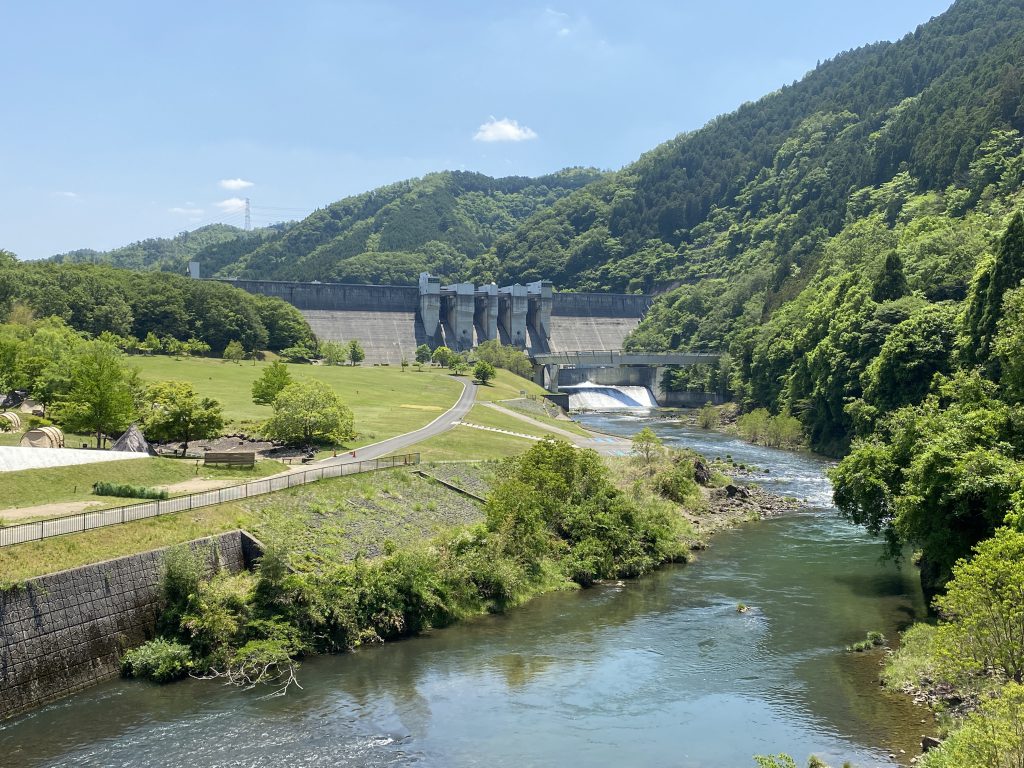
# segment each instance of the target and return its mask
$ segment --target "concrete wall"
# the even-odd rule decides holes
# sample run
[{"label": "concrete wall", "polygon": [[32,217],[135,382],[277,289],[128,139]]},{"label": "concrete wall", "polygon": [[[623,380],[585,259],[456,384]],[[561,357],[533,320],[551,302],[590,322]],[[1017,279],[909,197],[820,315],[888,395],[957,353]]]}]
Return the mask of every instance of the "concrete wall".
[{"label": "concrete wall", "polygon": [[692,392],[688,391],[668,392],[662,392],[655,393],[659,404],[665,407],[692,407],[699,408],[710,402],[715,405],[723,404],[727,400],[716,393]]},{"label": "concrete wall", "polygon": [[635,294],[573,293],[554,293],[552,297],[552,315],[557,316],[622,317],[641,318],[654,302],[654,296]]},{"label": "concrete wall", "polygon": [[419,305],[419,288],[415,286],[383,286],[329,283],[314,283],[242,280],[225,280],[221,281],[252,293],[281,298],[300,309],[416,312]]},{"label": "concrete wall", "polygon": [[[73,693],[120,673],[120,657],[125,650],[153,638],[160,604],[163,555],[166,550],[156,550],[32,579],[25,585],[0,592],[0,720]],[[236,531],[189,543],[194,548],[208,553],[211,571],[216,564],[234,573],[250,566],[259,553],[259,544],[242,531]]]},{"label": "concrete wall", "polygon": [[[467,315],[473,315],[479,341],[489,335],[492,321],[476,309],[476,301],[471,297],[434,295],[440,288],[435,279],[428,276],[428,295],[421,299],[419,286],[381,286],[328,283],[308,283],[281,281],[227,280],[221,281],[253,293],[281,298],[299,308],[314,323],[314,330],[320,338],[345,340],[358,337],[367,352],[367,363],[397,363],[419,344],[426,342],[436,347],[442,340],[435,310],[446,327],[443,341],[453,348],[467,348],[464,340],[472,331],[462,334]],[[541,282],[534,285],[535,300],[531,309],[526,285],[500,287],[495,330],[502,343],[531,347],[540,352],[550,351],[620,349],[625,338],[637,325],[654,300],[652,296],[632,294],[554,293],[547,304],[550,283]],[[390,323],[379,318],[374,320],[375,328],[385,328],[386,337],[377,341],[362,318],[329,317],[330,312],[404,315],[396,324],[402,336],[395,336],[387,330]],[[415,318],[418,312],[421,319],[416,322],[417,337],[408,333],[410,315]]]}]

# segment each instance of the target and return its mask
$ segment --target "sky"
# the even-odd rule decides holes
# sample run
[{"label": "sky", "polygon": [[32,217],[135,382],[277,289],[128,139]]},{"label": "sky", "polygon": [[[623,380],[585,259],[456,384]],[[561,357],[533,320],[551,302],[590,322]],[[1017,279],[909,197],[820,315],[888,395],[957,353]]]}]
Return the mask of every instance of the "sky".
[{"label": "sky", "polygon": [[350,2],[186,0],[171,3],[0,0],[0,246],[27,260],[79,248],[107,249],[149,237],[165,237],[215,221],[243,225],[242,200],[250,198],[253,226],[295,218],[349,195],[434,171],[465,169],[497,176],[542,174],[577,165],[617,170],[656,145],[794,81],[836,53],[876,41],[898,39],[950,6],[950,0],[771,0],[617,0],[496,3],[464,0]]}]

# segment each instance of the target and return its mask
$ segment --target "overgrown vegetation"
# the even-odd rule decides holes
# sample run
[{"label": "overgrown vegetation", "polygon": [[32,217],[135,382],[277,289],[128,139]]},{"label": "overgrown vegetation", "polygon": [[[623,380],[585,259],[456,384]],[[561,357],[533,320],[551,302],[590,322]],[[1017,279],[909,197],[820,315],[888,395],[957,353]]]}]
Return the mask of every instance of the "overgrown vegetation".
[{"label": "overgrown vegetation", "polygon": [[169,495],[167,489],[158,489],[128,484],[100,481],[93,484],[93,494],[104,496],[149,499],[167,499]]},{"label": "overgrown vegetation", "polygon": [[502,611],[543,590],[589,585],[600,579],[637,577],[665,562],[685,558],[687,530],[675,508],[666,503],[655,503],[617,489],[598,454],[548,439],[502,464],[486,507],[486,522],[451,532],[426,545],[403,548],[375,560],[334,558],[322,550],[311,569],[287,526],[266,537],[268,546],[255,574],[218,574],[208,581],[201,577],[207,555],[182,548],[169,552],[164,583],[165,605],[161,627],[164,639],[189,645],[194,674],[219,676],[245,686],[274,680],[284,687],[294,681],[294,658],[306,651],[333,652],[410,635],[483,611]]}]

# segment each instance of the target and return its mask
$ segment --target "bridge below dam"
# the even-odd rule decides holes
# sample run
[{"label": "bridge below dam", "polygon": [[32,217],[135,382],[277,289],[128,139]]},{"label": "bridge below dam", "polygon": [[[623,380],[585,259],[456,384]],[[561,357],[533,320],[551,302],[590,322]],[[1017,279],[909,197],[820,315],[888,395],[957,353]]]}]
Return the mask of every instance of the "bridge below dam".
[{"label": "bridge below dam", "polygon": [[708,352],[632,353],[615,350],[581,350],[533,354],[530,359],[534,366],[534,381],[549,391],[567,393],[579,391],[585,387],[641,387],[649,389],[659,406],[700,406],[709,401],[718,403],[722,399],[712,393],[666,391],[663,386],[663,375],[667,369],[703,365],[717,365],[720,354]]},{"label": "bridge below dam", "polygon": [[221,280],[251,293],[281,298],[300,310],[319,339],[346,342],[357,338],[366,352],[366,363],[398,365],[403,359],[414,360],[416,347],[424,343],[433,348],[443,345],[458,351],[469,350],[485,340],[497,339],[525,350],[531,355],[591,350],[620,350],[627,335],[635,329],[655,298],[639,294],[575,293],[554,292],[549,281],[504,286],[461,283],[442,285],[439,279],[424,272],[417,286],[365,285],[332,283],[242,280]]}]

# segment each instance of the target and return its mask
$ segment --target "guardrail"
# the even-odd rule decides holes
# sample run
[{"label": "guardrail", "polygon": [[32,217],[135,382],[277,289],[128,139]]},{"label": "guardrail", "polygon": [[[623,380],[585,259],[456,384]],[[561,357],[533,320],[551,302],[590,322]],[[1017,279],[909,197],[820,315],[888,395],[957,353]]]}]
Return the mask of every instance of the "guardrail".
[{"label": "guardrail", "polygon": [[419,452],[390,457],[327,465],[311,469],[268,477],[218,489],[176,497],[37,521],[0,527],[0,547],[7,546],[139,520],[258,496],[322,480],[401,466],[420,464]]}]

